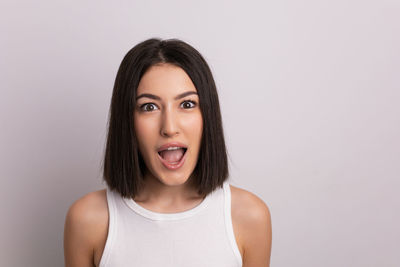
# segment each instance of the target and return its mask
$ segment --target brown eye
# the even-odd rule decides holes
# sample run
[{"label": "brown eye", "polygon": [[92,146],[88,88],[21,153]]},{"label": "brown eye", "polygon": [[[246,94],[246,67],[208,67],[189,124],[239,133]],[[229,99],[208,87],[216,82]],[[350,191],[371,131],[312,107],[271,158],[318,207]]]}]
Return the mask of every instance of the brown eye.
[{"label": "brown eye", "polygon": [[196,106],[196,103],[195,102],[190,100],[191,101],[186,101],[182,102],[183,108],[188,109],[192,108]]},{"label": "brown eye", "polygon": [[156,109],[154,108],[156,107],[153,103],[147,103],[140,106],[141,111],[148,112],[150,112]]}]

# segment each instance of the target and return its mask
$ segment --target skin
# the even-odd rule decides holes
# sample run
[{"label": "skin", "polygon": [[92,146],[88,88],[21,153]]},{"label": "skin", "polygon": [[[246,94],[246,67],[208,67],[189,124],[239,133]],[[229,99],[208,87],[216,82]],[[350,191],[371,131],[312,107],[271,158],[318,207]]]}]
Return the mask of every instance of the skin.
[{"label": "skin", "polygon": [[[148,93],[158,96],[160,100],[145,98],[139,98],[134,114],[135,129],[140,144],[139,149],[143,156],[147,167],[145,188],[135,199],[141,206],[150,210],[163,213],[180,212],[193,208],[201,202],[204,197],[197,194],[191,183],[190,175],[193,171],[197,161],[201,142],[201,134],[203,128],[198,96],[194,94],[180,99],[174,99],[177,95],[189,91],[197,91],[187,74],[181,68],[168,64],[152,66],[145,74],[139,84],[137,96]],[[105,189],[87,194],[73,203],[67,212],[64,231],[64,248],[65,266],[70,267],[74,266],[85,267],[99,266],[108,234],[108,209]],[[250,267],[269,266],[270,259],[272,234],[270,213],[266,204],[257,196],[250,192],[231,185],[232,201],[231,205],[233,229],[236,241],[243,260],[243,267]],[[188,156],[184,164],[180,169],[173,171],[167,169],[158,160],[156,151],[159,146],[171,141],[179,141],[188,146]],[[196,105],[184,101],[194,101]],[[147,103],[154,103],[149,105],[142,106]]]}]

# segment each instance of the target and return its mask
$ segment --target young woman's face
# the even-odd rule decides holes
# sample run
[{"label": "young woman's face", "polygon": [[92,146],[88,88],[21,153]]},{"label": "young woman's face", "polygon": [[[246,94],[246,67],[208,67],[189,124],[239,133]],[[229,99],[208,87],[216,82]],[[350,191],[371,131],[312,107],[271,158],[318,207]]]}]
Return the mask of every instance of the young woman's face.
[{"label": "young woman's face", "polygon": [[[203,128],[203,123],[199,100],[196,89],[190,78],[182,68],[169,64],[160,64],[152,66],[143,76],[138,86],[136,98],[137,102],[134,114],[134,125],[140,152],[144,160],[148,170],[147,175],[154,176],[166,185],[179,185],[185,183],[193,171],[196,165],[200,148]],[[167,148],[162,146],[177,142],[180,144],[172,144],[172,150],[160,152],[159,151]],[[174,151],[174,147],[180,147],[181,145],[187,149],[178,149]]]}]

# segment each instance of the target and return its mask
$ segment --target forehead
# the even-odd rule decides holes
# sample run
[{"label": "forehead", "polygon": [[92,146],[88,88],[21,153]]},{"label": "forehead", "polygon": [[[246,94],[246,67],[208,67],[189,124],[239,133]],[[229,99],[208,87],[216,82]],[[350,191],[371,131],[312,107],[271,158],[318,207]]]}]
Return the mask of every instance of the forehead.
[{"label": "forehead", "polygon": [[157,64],[149,68],[142,77],[139,83],[137,90],[137,95],[144,93],[150,93],[155,94],[161,96],[169,96],[173,97],[180,93],[184,92],[188,90],[197,91],[193,83],[190,78],[185,71],[181,68],[177,66],[170,64]]}]

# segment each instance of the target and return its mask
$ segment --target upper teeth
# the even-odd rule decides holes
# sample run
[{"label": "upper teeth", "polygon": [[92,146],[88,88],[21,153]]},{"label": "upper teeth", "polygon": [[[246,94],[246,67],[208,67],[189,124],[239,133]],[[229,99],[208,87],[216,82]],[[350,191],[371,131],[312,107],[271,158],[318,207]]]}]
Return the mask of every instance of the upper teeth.
[{"label": "upper teeth", "polygon": [[174,150],[181,149],[181,147],[169,147],[165,150]]}]

